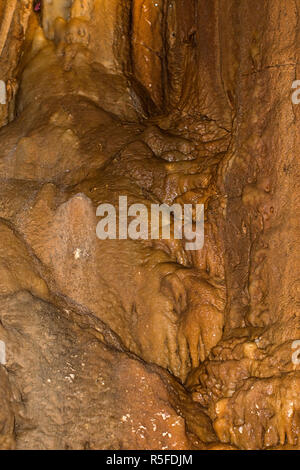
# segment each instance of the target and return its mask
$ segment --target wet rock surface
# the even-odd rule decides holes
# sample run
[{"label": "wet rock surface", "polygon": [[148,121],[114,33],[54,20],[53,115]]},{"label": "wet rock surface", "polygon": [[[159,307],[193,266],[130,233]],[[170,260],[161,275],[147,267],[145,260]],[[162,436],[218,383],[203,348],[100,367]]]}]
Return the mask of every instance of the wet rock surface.
[{"label": "wet rock surface", "polygon": [[[299,448],[300,410],[300,371],[295,344],[300,338],[299,307],[299,217],[298,108],[291,101],[291,86],[298,74],[299,22],[300,2],[245,0],[175,0],[44,0],[38,5],[31,0],[0,1],[0,77],[7,85],[7,103],[0,106],[0,289],[0,449],[270,449]],[[96,233],[98,204],[118,204],[119,196],[126,196],[129,204],[205,204],[205,243],[200,251],[185,250],[185,240],[98,240]]]}]

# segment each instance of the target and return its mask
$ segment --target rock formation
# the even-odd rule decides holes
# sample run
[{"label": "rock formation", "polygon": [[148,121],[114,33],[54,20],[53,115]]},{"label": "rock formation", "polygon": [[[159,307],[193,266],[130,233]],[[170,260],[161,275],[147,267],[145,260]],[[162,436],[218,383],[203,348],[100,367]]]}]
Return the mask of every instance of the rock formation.
[{"label": "rock formation", "polygon": [[[6,85],[6,102],[0,105],[0,359],[0,449],[295,449],[300,447],[300,334],[299,189],[298,126],[300,110],[292,101],[292,83],[300,77],[299,60],[300,43],[299,28],[300,0],[89,0],[0,0],[0,78]],[[118,205],[119,196],[126,196],[129,204],[204,204],[205,240],[202,250],[186,251],[184,239],[97,239],[97,207],[101,204]]]}]

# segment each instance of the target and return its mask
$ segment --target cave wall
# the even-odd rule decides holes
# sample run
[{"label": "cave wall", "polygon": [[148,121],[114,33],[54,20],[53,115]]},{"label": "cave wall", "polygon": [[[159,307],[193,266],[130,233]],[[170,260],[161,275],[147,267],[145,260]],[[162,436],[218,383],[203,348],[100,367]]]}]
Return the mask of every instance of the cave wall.
[{"label": "cave wall", "polygon": [[[299,447],[299,365],[292,363],[292,343],[299,338],[299,220],[298,107],[291,102],[292,82],[298,78],[299,18],[300,1],[218,0],[55,0],[42,2],[41,12],[34,12],[32,0],[1,1],[0,6],[0,77],[7,85],[8,104],[0,107],[0,208],[2,245],[11,247],[0,251],[1,336],[8,345],[8,368],[0,366],[3,377],[0,393],[3,427],[0,444],[4,448],[108,448],[238,448],[247,449]],[[202,251],[187,253],[180,243],[99,242],[95,237],[96,208],[100,201],[115,203],[121,190],[132,202],[205,203],[205,244]],[[95,406],[91,413],[96,416],[98,402],[111,438],[99,431],[89,430],[91,415],[81,405],[92,399]],[[39,401],[42,400],[47,412],[40,423]],[[31,347],[22,343],[22,334],[30,338]],[[174,425],[177,431],[169,442],[168,435]],[[138,389],[137,406],[130,404]],[[38,344],[44,333],[49,340]]]}]

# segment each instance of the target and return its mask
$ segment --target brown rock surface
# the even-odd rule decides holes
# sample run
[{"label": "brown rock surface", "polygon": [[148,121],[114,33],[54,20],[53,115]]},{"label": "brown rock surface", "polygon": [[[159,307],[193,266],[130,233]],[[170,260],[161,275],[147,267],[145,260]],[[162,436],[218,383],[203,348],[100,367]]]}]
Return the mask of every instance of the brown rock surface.
[{"label": "brown rock surface", "polygon": [[[300,447],[300,374],[297,346],[300,335],[299,304],[299,209],[298,108],[292,101],[292,82],[300,77],[298,61],[300,0],[209,0],[42,0],[41,11],[34,11],[34,0],[0,0],[0,79],[6,83],[7,102],[0,107],[0,449],[294,449]],[[102,203],[118,205],[119,196],[127,196],[128,204],[205,204],[205,244],[200,251],[187,251],[183,239],[98,240],[96,208]]]}]

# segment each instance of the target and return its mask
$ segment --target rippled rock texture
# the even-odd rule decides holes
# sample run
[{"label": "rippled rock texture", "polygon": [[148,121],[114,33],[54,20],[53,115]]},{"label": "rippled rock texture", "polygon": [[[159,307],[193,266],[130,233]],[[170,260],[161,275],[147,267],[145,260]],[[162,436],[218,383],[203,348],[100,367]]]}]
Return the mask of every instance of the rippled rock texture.
[{"label": "rippled rock texture", "polygon": [[[0,449],[294,449],[300,446],[300,370],[295,343],[300,340],[299,183],[299,109],[292,101],[292,82],[300,77],[299,0],[81,0],[0,0],[0,79],[6,83],[6,104],[0,105],[0,339],[1,343],[0,388]],[[117,205],[120,194],[128,197],[128,203],[205,204],[205,242],[202,250],[187,251],[183,240],[98,240],[96,209],[102,202]]]}]

